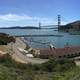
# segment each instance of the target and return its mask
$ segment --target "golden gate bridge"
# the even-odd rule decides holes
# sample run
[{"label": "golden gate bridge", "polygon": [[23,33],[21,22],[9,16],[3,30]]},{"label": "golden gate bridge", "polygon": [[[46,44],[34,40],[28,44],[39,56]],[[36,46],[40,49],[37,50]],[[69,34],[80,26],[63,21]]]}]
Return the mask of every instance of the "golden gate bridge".
[{"label": "golden gate bridge", "polygon": [[60,26],[64,24],[61,24],[61,19],[63,18],[65,22],[68,21],[64,19],[61,15],[57,15],[57,21],[55,20],[57,22],[56,26],[55,24],[53,25],[54,24],[50,25],[44,25],[44,27],[40,21],[38,25],[39,29],[59,29]]}]

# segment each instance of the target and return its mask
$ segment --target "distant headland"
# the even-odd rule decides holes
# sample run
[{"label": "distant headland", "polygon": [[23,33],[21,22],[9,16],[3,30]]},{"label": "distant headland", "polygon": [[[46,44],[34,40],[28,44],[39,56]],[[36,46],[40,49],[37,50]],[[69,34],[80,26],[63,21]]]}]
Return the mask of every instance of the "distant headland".
[{"label": "distant headland", "polygon": [[0,29],[41,29],[39,27],[33,26],[15,26],[11,27],[0,27]]},{"label": "distant headland", "polygon": [[61,31],[69,32],[80,31],[80,20],[76,21],[75,21],[71,23],[67,23],[69,24],[59,26],[58,30]]}]

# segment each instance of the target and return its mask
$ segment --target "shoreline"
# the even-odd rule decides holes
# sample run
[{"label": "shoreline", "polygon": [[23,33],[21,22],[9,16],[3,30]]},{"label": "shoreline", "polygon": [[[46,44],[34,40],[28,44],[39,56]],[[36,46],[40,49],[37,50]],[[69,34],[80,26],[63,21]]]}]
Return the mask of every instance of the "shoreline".
[{"label": "shoreline", "polygon": [[[80,48],[80,46],[65,46],[62,48],[56,48],[54,49],[59,49],[70,48]],[[27,41],[26,43],[24,37],[17,37],[22,41],[23,41],[24,44],[29,46],[27,43]],[[50,49],[48,48],[33,48],[36,49]],[[44,43],[43,42],[43,44],[44,44]]]},{"label": "shoreline", "polygon": [[[40,50],[40,55],[45,56],[46,55],[50,56],[53,55],[51,56],[62,57],[71,57],[80,56],[80,46],[66,46],[63,48],[54,48],[56,47],[50,48],[51,47],[47,48],[35,48],[33,49]],[[23,39],[24,39],[24,38],[23,37]],[[26,42],[26,44],[27,44],[27,43]]]}]

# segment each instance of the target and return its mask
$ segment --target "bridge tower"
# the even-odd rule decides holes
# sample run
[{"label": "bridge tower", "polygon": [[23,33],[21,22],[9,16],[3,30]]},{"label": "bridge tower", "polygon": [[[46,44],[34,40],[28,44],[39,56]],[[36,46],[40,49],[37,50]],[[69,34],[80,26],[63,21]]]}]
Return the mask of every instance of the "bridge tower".
[{"label": "bridge tower", "polygon": [[39,29],[41,29],[41,23],[39,21]]},{"label": "bridge tower", "polygon": [[58,15],[58,30],[59,30],[61,23],[61,15]]}]

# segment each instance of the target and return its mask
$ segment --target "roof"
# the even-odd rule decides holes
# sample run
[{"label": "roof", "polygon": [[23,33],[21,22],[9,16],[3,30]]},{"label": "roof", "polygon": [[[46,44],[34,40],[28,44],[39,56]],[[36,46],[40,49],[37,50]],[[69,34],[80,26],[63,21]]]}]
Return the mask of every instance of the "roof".
[{"label": "roof", "polygon": [[80,47],[67,47],[63,48],[57,48],[53,49],[55,48],[51,49],[48,48],[44,49],[40,49],[40,55],[47,55],[56,56],[56,57],[69,55],[76,54],[80,53]]}]

